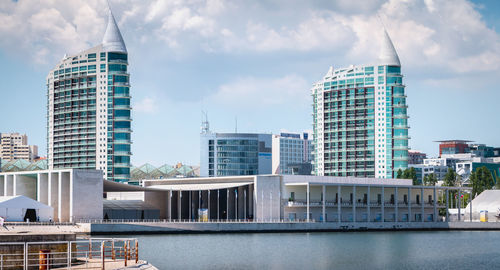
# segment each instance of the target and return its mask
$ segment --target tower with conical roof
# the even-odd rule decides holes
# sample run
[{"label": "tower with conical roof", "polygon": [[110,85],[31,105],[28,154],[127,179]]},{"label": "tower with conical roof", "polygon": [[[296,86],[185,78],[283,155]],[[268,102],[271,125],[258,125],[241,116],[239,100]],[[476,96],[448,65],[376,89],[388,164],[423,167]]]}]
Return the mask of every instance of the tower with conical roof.
[{"label": "tower with conical roof", "polygon": [[112,181],[127,182],[130,178],[131,134],[131,124],[130,89],[128,67],[128,54],[124,41],[111,10],[108,5],[108,17],[106,30],[101,44],[71,56],[65,56],[49,73],[47,77],[47,148],[49,169],[69,168],[90,169],[102,170],[105,178]]},{"label": "tower with conical roof", "polygon": [[312,86],[313,108],[313,142],[314,148],[313,173],[317,175],[395,178],[398,170],[407,168],[408,156],[408,138],[407,110],[405,90],[399,57],[391,40],[386,30],[383,29],[379,57],[375,64],[359,65],[335,69],[331,67],[323,78]]}]

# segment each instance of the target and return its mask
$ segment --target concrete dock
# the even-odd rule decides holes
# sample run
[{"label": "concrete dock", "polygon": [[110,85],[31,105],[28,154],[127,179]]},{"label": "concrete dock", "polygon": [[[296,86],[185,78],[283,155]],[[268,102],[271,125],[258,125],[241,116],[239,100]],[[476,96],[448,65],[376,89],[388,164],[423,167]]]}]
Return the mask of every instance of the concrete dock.
[{"label": "concrete dock", "polygon": [[123,222],[119,223],[115,222],[109,223],[79,223],[72,225],[56,226],[52,225],[28,226],[14,226],[8,225],[4,228],[0,228],[0,237],[4,238],[9,235],[64,234],[89,235],[118,234],[127,234],[192,233],[247,233],[270,232],[303,232],[326,231],[350,231],[354,230],[359,231],[370,231],[431,230],[500,230],[500,222],[413,222],[409,223],[401,222],[396,223],[390,222],[361,222],[357,223],[349,222],[342,223],[334,222],[272,222],[268,223],[262,222]]},{"label": "concrete dock", "polygon": [[500,230],[500,223],[494,222],[487,223],[481,222],[455,222],[403,223],[378,222],[368,223],[334,223],[308,222],[277,223],[235,222],[225,223],[181,222],[165,222],[163,223],[111,223],[89,224],[89,233],[93,235],[104,234],[144,234],[167,233],[245,233],[272,232],[303,232],[326,231],[375,231],[428,230]]}]

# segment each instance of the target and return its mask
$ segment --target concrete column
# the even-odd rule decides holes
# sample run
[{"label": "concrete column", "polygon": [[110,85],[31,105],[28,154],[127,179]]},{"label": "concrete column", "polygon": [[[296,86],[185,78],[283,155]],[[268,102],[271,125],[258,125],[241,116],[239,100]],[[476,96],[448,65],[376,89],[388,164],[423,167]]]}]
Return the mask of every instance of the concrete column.
[{"label": "concrete column", "polygon": [[325,216],[326,212],[326,187],[324,184],[322,187],[322,195],[323,193],[322,200],[323,198],[322,203],[322,211],[323,223],[326,222],[326,214]]},{"label": "concrete column", "polygon": [[394,200],[395,206],[394,206],[395,208],[395,218],[394,222],[399,222],[398,205],[398,187],[395,187],[395,202]]},{"label": "concrete column", "polygon": [[208,220],[210,220],[210,203],[211,199],[210,194],[211,196],[210,190],[208,190],[208,205],[207,210]]},{"label": "concrete column", "polygon": [[36,185],[36,199],[34,199],[40,202],[42,201],[40,201],[41,195],[41,180],[40,175],[42,174],[38,173],[37,172]]},{"label": "concrete column", "polygon": [[172,194],[173,196],[172,191],[171,189],[169,192],[169,207],[168,211],[169,217],[169,221],[171,221],[172,217]]},{"label": "concrete column", "polygon": [[371,189],[369,185],[367,187],[367,217],[368,215],[367,220],[367,222],[371,222],[371,208],[370,203],[371,195],[370,197]]},{"label": "concrete column", "polygon": [[235,218],[237,221],[238,217],[238,188],[234,188],[236,189],[233,191],[235,191],[234,195],[235,199]]},{"label": "concrete column", "polygon": [[17,186],[18,176],[19,175],[15,174],[13,176],[12,184],[13,182],[12,192],[12,196],[17,196],[18,194]]},{"label": "concrete column", "polygon": [[381,213],[382,215],[381,222],[385,222],[385,189],[383,185],[382,187],[382,196]]},{"label": "concrete column", "polygon": [[436,188],[434,185],[433,194],[433,221],[436,222],[437,222],[437,196],[436,198],[437,192],[436,193]]},{"label": "concrete column", "polygon": [[59,205],[59,182],[60,180],[59,173],[55,173],[49,172],[49,190],[48,188],[49,194],[49,206],[53,207],[54,210],[53,215],[54,221],[58,221]]},{"label": "concrete column", "polygon": [[306,220],[307,222],[311,221],[309,219],[310,207],[309,209],[310,205],[309,207],[310,199],[310,185],[311,184],[307,183],[307,188],[306,186],[307,191],[306,196]]},{"label": "concrete column", "polygon": [[48,204],[49,200],[48,195],[49,197],[49,189],[48,180],[50,173],[40,173],[38,174],[37,183],[37,200],[45,204]]},{"label": "concrete column", "polygon": [[0,196],[5,196],[5,176],[1,175],[0,176]]},{"label": "concrete column", "polygon": [[425,204],[424,195],[424,189],[422,186],[421,191],[420,201],[421,205],[421,222],[425,222],[425,212],[424,208]]},{"label": "concrete column", "polygon": [[254,184],[250,184],[248,187],[248,211],[252,216],[253,220],[256,220],[255,212],[256,196],[254,196]]},{"label": "concrete column", "polygon": [[446,222],[449,222],[449,189],[446,189]]},{"label": "concrete column", "polygon": [[217,193],[217,221],[221,220],[220,219],[220,191],[218,188]]},{"label": "concrete column", "polygon": [[5,178],[5,193],[4,191],[5,196],[14,196],[15,194],[15,189],[14,191],[15,183],[14,179],[15,175],[6,175]]},{"label": "concrete column", "polygon": [[459,187],[458,192],[458,208],[457,206],[458,210],[458,221],[461,221],[461,190]]},{"label": "concrete column", "polygon": [[342,186],[338,185],[337,192],[338,193],[337,200],[337,211],[338,219],[338,223],[341,223],[342,219],[341,206],[341,187]]},{"label": "concrete column", "polygon": [[406,221],[411,222],[412,215],[411,210],[411,187],[409,187],[408,190],[407,200],[408,206],[408,220]]},{"label": "concrete column", "polygon": [[226,220],[229,220],[229,188],[225,189],[227,190],[226,203]]},{"label": "concrete column", "polygon": [[179,189],[177,198],[178,206],[178,220],[181,221],[182,217],[182,191],[180,190]]},{"label": "concrete column", "polygon": [[469,201],[469,206],[470,210],[469,208],[470,216],[470,221],[471,223],[473,219],[472,208],[472,191],[470,192]]},{"label": "concrete column", "polygon": [[189,191],[188,195],[189,197],[189,219],[191,222],[192,218],[192,191]]},{"label": "concrete column", "polygon": [[356,187],[357,186],[353,185],[353,200],[352,204],[353,203],[352,207],[353,213],[353,221],[355,224],[356,220]]}]

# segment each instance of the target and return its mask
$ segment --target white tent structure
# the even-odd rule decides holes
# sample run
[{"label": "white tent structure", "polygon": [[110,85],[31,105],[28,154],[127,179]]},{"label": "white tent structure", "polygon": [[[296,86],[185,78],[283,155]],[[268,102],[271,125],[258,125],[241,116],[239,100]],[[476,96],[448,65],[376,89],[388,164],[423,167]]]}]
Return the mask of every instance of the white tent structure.
[{"label": "white tent structure", "polygon": [[[487,211],[488,221],[498,221],[497,215],[499,214],[500,208],[500,190],[485,190],[480,194],[472,200],[472,216],[473,220],[479,220],[481,211]],[[469,219],[470,215],[470,203],[465,210],[465,218]]]},{"label": "white tent structure", "polygon": [[26,221],[27,218],[31,221],[49,221],[53,219],[53,215],[54,211],[53,207],[44,204],[22,195],[16,196],[0,196],[0,217],[3,217],[7,222],[12,221]]}]

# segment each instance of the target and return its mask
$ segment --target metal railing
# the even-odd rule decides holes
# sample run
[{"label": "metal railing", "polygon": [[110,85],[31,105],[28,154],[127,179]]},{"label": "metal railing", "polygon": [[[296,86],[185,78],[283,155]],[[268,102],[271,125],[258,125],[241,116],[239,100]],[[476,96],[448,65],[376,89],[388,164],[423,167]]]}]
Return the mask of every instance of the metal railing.
[{"label": "metal railing", "polygon": [[0,270],[7,269],[50,269],[54,268],[77,269],[114,269],[138,263],[139,258],[139,247],[137,238],[90,238],[90,239],[71,241],[18,242],[0,242]]}]

